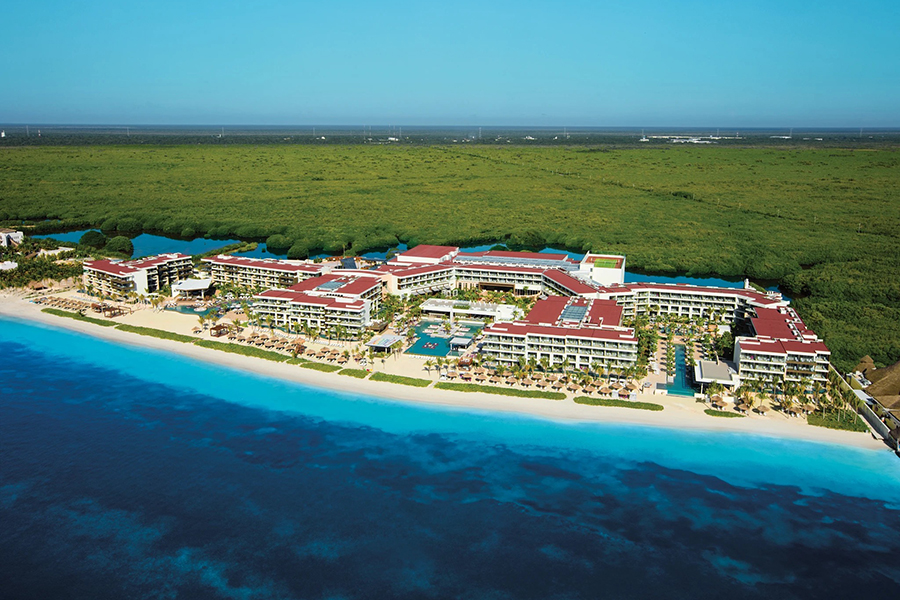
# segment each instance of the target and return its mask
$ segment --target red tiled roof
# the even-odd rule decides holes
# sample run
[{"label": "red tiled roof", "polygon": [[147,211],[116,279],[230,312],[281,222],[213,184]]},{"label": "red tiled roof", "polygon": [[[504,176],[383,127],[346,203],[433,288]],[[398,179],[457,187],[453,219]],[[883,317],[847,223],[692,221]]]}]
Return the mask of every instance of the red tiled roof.
[{"label": "red tiled roof", "polygon": [[568,304],[568,298],[560,296],[552,296],[537,301],[524,320],[533,324],[553,324],[557,322],[562,311]]},{"label": "red tiled roof", "polygon": [[314,295],[303,292],[288,290],[271,289],[254,296],[255,298],[268,299],[274,298],[286,300],[293,304],[315,305],[322,306],[334,309],[359,310],[365,306],[365,301],[361,300],[351,300],[344,298],[329,296]]},{"label": "red tiled roof", "polygon": [[306,273],[320,273],[325,266],[318,264],[290,263],[273,259],[258,259],[228,255],[216,255],[218,256],[200,259],[204,262],[214,264],[231,265],[250,268],[254,268],[281,271],[289,273],[303,272]]},{"label": "red tiled roof", "polygon": [[190,256],[178,253],[169,253],[131,261],[114,261],[106,259],[85,262],[83,267],[109,274],[119,276],[125,276],[136,272],[140,270],[160,265],[177,260],[190,259]]},{"label": "red tiled roof", "polygon": [[410,257],[419,258],[439,259],[459,250],[459,247],[447,246],[442,246],[421,244],[398,254],[396,258]]},{"label": "red tiled roof", "polygon": [[522,322],[491,324],[483,330],[487,334],[491,333],[518,336],[535,335],[561,337],[572,337],[590,339],[602,339],[625,342],[638,342],[632,329],[618,329],[603,327],[569,327],[538,325]]},{"label": "red tiled roof", "polygon": [[544,276],[571,291],[576,294],[590,294],[598,292],[598,289],[591,286],[562,271],[551,269],[544,271]]}]

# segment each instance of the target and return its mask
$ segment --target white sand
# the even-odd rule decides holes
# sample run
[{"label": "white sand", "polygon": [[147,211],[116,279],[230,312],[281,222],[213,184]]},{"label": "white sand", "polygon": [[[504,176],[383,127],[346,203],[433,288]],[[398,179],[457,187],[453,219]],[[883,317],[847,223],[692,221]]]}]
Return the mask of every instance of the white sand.
[{"label": "white sand", "polygon": [[[556,420],[632,424],[680,429],[739,432],[888,451],[885,445],[870,434],[834,430],[811,426],[800,418],[790,418],[778,413],[766,416],[752,415],[742,418],[715,418],[702,413],[705,406],[690,398],[650,395],[640,399],[665,405],[665,410],[656,412],[623,408],[578,405],[570,398],[560,401],[502,396],[483,393],[465,393],[429,388],[420,388],[360,379],[199,347],[194,345],[123,332],[115,329],[42,313],[41,307],[26,300],[20,295],[8,294],[0,297],[0,314],[76,331],[116,342],[164,350],[232,368],[310,385],[410,402],[525,414]],[[143,310],[114,320],[189,334],[197,320],[189,315]],[[388,368],[393,359],[387,359],[384,370],[428,379],[417,359],[399,360],[396,368]]]}]

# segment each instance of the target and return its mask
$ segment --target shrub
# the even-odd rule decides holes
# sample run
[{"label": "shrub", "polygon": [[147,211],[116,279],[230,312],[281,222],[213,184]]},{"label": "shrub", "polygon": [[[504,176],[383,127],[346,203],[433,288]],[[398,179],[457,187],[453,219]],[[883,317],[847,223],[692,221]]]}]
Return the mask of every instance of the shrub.
[{"label": "shrub", "polygon": [[128,237],[122,236],[117,236],[112,238],[106,243],[105,250],[112,253],[116,253],[131,257],[134,251],[133,243]]},{"label": "shrub", "polygon": [[836,412],[823,413],[822,411],[817,411],[809,415],[807,420],[810,425],[840,430],[859,432],[868,432],[868,427],[858,414],[850,410],[844,409]]},{"label": "shrub", "polygon": [[84,233],[79,240],[80,245],[88,246],[99,249],[103,248],[107,243],[107,238],[101,231],[91,230]]},{"label": "shrub", "polygon": [[375,381],[380,381],[418,387],[426,387],[431,384],[431,380],[420,379],[396,375],[389,374],[382,372],[374,372],[369,379]]},{"label": "shrub", "polygon": [[340,366],[327,363],[322,363],[309,361],[298,365],[302,367],[323,372],[334,372],[339,370],[342,368]]},{"label": "shrub", "polygon": [[551,392],[536,390],[527,390],[508,388],[504,388],[468,383],[439,382],[435,384],[435,388],[440,389],[470,393],[475,392],[517,397],[538,398],[557,400],[565,399],[565,394],[560,392]]},{"label": "shrub", "polygon": [[629,401],[612,398],[600,398],[581,396],[574,399],[576,403],[585,405],[600,406],[619,407],[653,411],[661,411],[665,408],[659,404],[645,402]]},{"label": "shrub", "polygon": [[106,327],[117,326],[116,322],[108,320],[99,319],[92,317],[83,315],[76,313],[48,307],[43,309],[42,312],[56,316],[65,317],[80,321],[87,322]]},{"label": "shrub", "polygon": [[286,362],[290,357],[276,352],[270,351],[255,347],[232,344],[213,340],[197,339],[193,343],[198,346],[251,357],[259,358],[276,362]]},{"label": "shrub", "polygon": [[197,340],[192,337],[167,331],[157,329],[126,324],[118,324],[116,329],[127,332],[162,339],[187,343],[192,343]]},{"label": "shrub", "polygon": [[716,417],[731,418],[744,417],[745,415],[739,413],[727,411],[722,411],[708,408],[703,411],[708,415]]},{"label": "shrub", "polygon": [[366,377],[369,373],[368,371],[362,369],[358,369],[346,368],[338,372],[338,374],[357,378],[362,379]]},{"label": "shrub", "polygon": [[281,234],[270,235],[266,240],[266,245],[267,249],[278,252],[287,250],[293,246],[293,240]]}]

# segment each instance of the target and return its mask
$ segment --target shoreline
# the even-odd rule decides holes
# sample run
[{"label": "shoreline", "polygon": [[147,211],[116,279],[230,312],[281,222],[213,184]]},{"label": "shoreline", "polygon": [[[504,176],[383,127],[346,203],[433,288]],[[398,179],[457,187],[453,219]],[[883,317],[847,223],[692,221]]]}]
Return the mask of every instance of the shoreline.
[{"label": "shoreline", "polygon": [[665,429],[739,433],[782,439],[789,439],[866,449],[891,451],[882,441],[874,439],[871,435],[811,426],[805,423],[751,418],[731,419],[717,418],[667,405],[664,411],[654,412],[625,408],[581,405],[568,398],[564,400],[512,397],[479,392],[460,392],[432,388],[420,388],[344,376],[212,349],[176,341],[159,339],[43,313],[40,306],[18,295],[0,297],[0,316],[72,331],[117,343],[175,353],[196,360],[260,376],[348,393],[375,397],[388,401],[530,416],[549,420],[576,423],[605,423],[613,425],[638,425]]}]

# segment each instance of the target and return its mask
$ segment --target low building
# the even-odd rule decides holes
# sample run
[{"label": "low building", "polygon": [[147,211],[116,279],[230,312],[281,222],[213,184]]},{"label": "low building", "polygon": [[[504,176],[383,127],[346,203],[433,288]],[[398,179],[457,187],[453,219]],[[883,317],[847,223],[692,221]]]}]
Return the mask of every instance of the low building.
[{"label": "low building", "polygon": [[584,257],[579,266],[579,271],[587,276],[595,283],[602,286],[619,285],[624,284],[625,266],[625,256],[617,255],[608,255],[588,253]]},{"label": "low building", "polygon": [[210,275],[215,285],[229,284],[249,289],[286,289],[304,280],[331,271],[330,267],[319,264],[296,261],[289,261],[270,259],[259,259],[228,255],[218,255],[202,259],[202,263],[208,266]]},{"label": "low building", "polygon": [[166,287],[190,278],[193,272],[193,264],[190,256],[178,253],[172,253],[128,261],[102,259],[83,262],[83,283],[85,288],[93,292],[109,296],[124,296],[130,293],[141,295],[157,292]]},{"label": "low building", "polygon": [[568,364],[571,368],[582,369],[598,367],[614,370],[622,370],[636,364],[638,356],[638,342],[633,329],[621,327],[622,309],[613,301],[581,298],[550,297],[538,301],[524,320],[511,323],[495,323],[485,328],[481,352],[486,357],[504,364],[515,364],[521,361],[540,363],[545,360],[550,365]]},{"label": "low building", "polygon": [[451,321],[459,318],[480,319],[489,319],[494,322],[505,321],[512,321],[523,311],[514,305],[467,301],[451,299],[430,298],[421,304],[420,308],[424,314],[444,316],[449,317]]},{"label": "low building", "polygon": [[0,228],[0,247],[5,247],[14,246],[20,244],[24,241],[24,232],[14,230],[7,228]]}]

